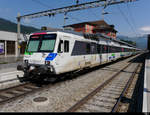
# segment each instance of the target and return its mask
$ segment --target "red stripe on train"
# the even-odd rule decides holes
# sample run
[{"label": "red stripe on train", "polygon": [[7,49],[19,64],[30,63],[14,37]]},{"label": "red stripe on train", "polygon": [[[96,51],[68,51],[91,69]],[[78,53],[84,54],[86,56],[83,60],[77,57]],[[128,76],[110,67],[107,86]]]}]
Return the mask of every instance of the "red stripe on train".
[{"label": "red stripe on train", "polygon": [[39,35],[48,34],[45,32],[41,32],[43,33],[35,33],[32,35]]}]

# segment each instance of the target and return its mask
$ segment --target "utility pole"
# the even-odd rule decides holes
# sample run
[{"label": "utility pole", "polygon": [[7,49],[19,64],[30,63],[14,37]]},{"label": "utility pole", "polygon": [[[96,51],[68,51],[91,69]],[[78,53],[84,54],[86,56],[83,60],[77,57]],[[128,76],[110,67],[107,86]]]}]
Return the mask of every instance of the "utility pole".
[{"label": "utility pole", "polygon": [[105,8],[103,8],[102,11],[102,17],[101,15],[102,19],[103,21],[104,19],[104,15],[110,14],[109,13],[104,11]]},{"label": "utility pole", "polygon": [[64,27],[66,24],[66,20],[68,19],[67,16],[67,12],[65,12],[64,15]]},{"label": "utility pole", "polygon": [[76,0],[76,4],[78,5],[79,4],[79,0]]},{"label": "utility pole", "polygon": [[104,20],[104,8],[102,8],[102,20]]},{"label": "utility pole", "polygon": [[20,17],[20,13],[18,13],[17,22],[17,36],[16,49],[16,57],[20,57],[20,46],[19,41],[21,37],[20,36],[20,31],[21,29],[20,24],[21,18]]}]

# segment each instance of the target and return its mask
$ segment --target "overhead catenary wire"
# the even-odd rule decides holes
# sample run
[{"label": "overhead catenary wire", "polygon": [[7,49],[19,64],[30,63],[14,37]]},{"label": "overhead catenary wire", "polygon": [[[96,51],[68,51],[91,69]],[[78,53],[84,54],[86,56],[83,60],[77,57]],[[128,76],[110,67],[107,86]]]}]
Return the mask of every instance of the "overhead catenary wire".
[{"label": "overhead catenary wire", "polygon": [[[32,1],[37,3],[41,5],[42,6],[49,8],[52,6],[47,5],[42,2],[38,0],[32,0]],[[81,20],[68,14],[67,12],[65,18],[68,19],[69,19],[67,16],[67,15],[74,20],[78,21],[82,21]],[[79,1],[78,2],[79,4]]]},{"label": "overhead catenary wire", "polygon": [[[32,1],[37,3],[40,4],[40,5],[45,7],[50,8],[52,6],[47,5],[42,2],[38,0],[32,0]],[[80,22],[82,21],[78,18],[72,16],[67,13],[67,14],[69,17],[70,18],[71,18],[76,21],[80,21]],[[97,14],[90,10],[90,12],[91,12],[93,16],[98,17],[99,17]],[[79,1],[76,1],[77,4],[79,4]]]},{"label": "overhead catenary wire", "polygon": [[[137,33],[133,26],[130,22],[129,20],[120,8],[118,5],[118,8],[124,18],[129,25],[131,29],[134,33],[137,37]],[[72,16],[67,13],[63,14],[65,15],[64,18],[64,24],[65,26],[66,19],[72,18],[72,19],[77,21],[81,21],[81,20]],[[49,8],[52,6],[49,6],[38,0],[32,0],[32,1],[37,3],[45,7]],[[106,5],[113,0],[108,1],[106,0],[105,3],[106,4],[105,8],[108,6]],[[95,17],[99,17],[94,13],[95,12],[89,11],[93,13],[91,14],[95,16]],[[70,18],[67,17],[68,15],[69,17]],[[107,3],[107,2],[108,2],[108,3]]]},{"label": "overhead catenary wire", "polygon": [[138,36],[134,28],[130,22],[128,18],[127,16],[126,18],[126,16],[122,10],[121,9],[119,5],[117,5],[117,7],[123,17],[129,26],[132,32],[137,36]]},{"label": "overhead catenary wire", "polygon": [[[137,36],[137,33],[132,24],[130,23],[129,19],[127,18],[123,12],[123,11],[121,11],[120,7],[118,6],[118,8],[124,18],[126,21],[128,23],[131,29],[135,34]],[[68,13],[63,14],[65,15],[64,17],[65,17],[64,20],[71,18],[77,21],[81,21],[80,19],[77,18],[75,18],[73,16],[70,15],[68,15]],[[51,6],[50,6],[40,1],[40,0],[32,0],[33,2],[35,2],[45,7],[50,8]],[[105,5],[104,8],[106,8],[109,3],[112,2],[113,0],[104,0],[105,1]],[[94,15],[95,17],[99,17],[94,13],[95,12],[89,11],[92,12],[92,15]],[[70,17],[68,18],[67,15]],[[79,3],[79,1],[77,1]],[[116,0],[115,0],[116,1]],[[128,3],[128,2],[127,2]],[[129,9],[129,8],[128,8]],[[133,22],[134,23],[134,22]],[[135,24],[134,25],[135,25]]]},{"label": "overhead catenary wire", "polygon": [[[33,13],[21,16],[16,17],[18,18],[18,21],[19,19],[28,18],[37,18],[45,16],[60,14],[67,12],[72,12],[82,10],[93,8],[106,6],[105,5],[105,1],[107,0],[96,0],[96,1],[81,3],[83,4],[73,5],[72,5],[64,7],[59,8],[51,9],[44,11]],[[124,3],[127,2],[131,2],[136,1],[138,0],[111,0],[107,5],[107,6]]]},{"label": "overhead catenary wire", "polygon": [[[129,14],[130,17],[133,25],[135,26],[133,27],[137,28],[137,23],[136,25],[135,21],[133,17],[133,14],[128,3],[127,2],[127,7]],[[136,29],[135,30],[138,35],[140,35],[140,33],[136,31],[138,30]]]},{"label": "overhead catenary wire", "polygon": [[45,4],[42,2],[38,0],[32,0],[32,1],[41,5],[48,8],[51,8],[49,5]]}]

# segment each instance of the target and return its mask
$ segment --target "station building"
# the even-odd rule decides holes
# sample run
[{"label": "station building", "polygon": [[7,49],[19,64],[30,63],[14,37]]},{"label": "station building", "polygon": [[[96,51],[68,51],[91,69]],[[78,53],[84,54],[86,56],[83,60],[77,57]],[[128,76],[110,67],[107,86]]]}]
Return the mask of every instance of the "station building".
[{"label": "station building", "polygon": [[[17,44],[17,33],[4,31],[0,31],[0,57],[4,57],[17,56],[17,51],[16,51],[18,47]],[[22,33],[21,36],[21,40],[19,41],[23,41],[22,42],[20,50],[20,54],[24,54],[26,43],[25,41],[24,43],[24,39]]]},{"label": "station building", "polygon": [[93,34],[98,33],[102,33],[115,39],[116,39],[116,36],[117,32],[114,28],[114,25],[110,25],[108,24],[103,20],[99,20],[97,21],[85,22],[69,25],[63,27],[66,29],[70,29],[74,31],[79,32]]}]

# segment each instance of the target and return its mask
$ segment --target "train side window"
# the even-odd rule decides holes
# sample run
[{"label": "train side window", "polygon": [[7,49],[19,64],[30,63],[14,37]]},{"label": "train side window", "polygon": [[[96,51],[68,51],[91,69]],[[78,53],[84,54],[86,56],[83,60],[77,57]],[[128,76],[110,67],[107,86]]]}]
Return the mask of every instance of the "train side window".
[{"label": "train side window", "polygon": [[106,45],[102,45],[102,53],[106,53],[107,52],[107,48]]},{"label": "train side window", "polygon": [[58,48],[58,53],[63,53],[63,49],[64,51],[63,46],[63,40],[60,40]]},{"label": "train side window", "polygon": [[97,44],[97,53],[101,53],[100,49],[101,51],[100,47],[100,46],[101,45]]},{"label": "train side window", "polygon": [[107,53],[107,49],[108,49],[106,45],[104,45],[104,53]]},{"label": "train side window", "polygon": [[112,48],[113,47],[109,46],[109,53],[112,53]]},{"label": "train side window", "polygon": [[104,45],[100,45],[102,46],[101,49],[102,53],[104,53]]},{"label": "train side window", "polygon": [[107,48],[108,52],[106,53],[110,53],[110,46],[107,46],[108,50]]},{"label": "train side window", "polygon": [[92,54],[96,54],[96,45],[97,44],[93,43],[91,45],[91,52]]},{"label": "train side window", "polygon": [[112,46],[112,53],[115,53],[115,48],[116,47]]},{"label": "train side window", "polygon": [[65,39],[64,44],[64,52],[69,52],[69,41],[66,41]]},{"label": "train side window", "polygon": [[91,49],[90,44],[87,44],[86,47],[86,53],[89,54],[90,54]]}]

